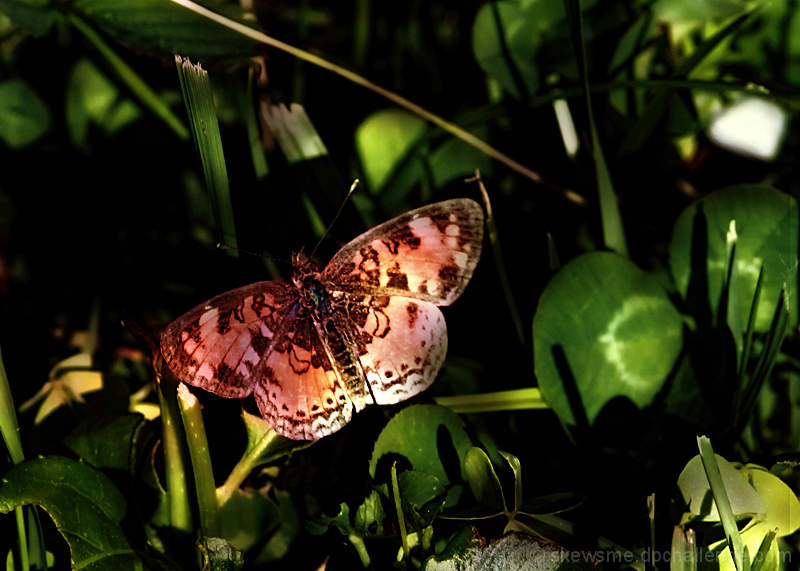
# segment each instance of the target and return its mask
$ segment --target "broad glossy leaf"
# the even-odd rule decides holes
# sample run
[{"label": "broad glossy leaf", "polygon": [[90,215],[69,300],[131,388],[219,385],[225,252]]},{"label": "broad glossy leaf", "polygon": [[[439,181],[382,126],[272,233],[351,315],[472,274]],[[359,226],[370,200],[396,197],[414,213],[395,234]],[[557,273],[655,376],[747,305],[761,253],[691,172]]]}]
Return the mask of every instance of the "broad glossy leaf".
[{"label": "broad glossy leaf", "polygon": [[24,462],[12,468],[6,475],[0,488],[0,511],[7,513],[20,505],[35,504],[40,506],[50,515],[58,529],[70,546],[73,568],[89,571],[123,571],[141,569],[141,563],[133,551],[118,524],[124,515],[126,508],[123,496],[105,475],[87,464],[58,456],[50,456]]},{"label": "broad glossy leaf", "polygon": [[388,483],[392,463],[397,462],[398,473],[409,469],[421,471],[436,477],[440,483],[449,490],[445,505],[450,506],[454,504],[461,492],[461,485],[452,485],[465,478],[462,468],[464,455],[472,444],[462,419],[448,409],[434,405],[413,405],[402,410],[388,423],[381,433],[375,445],[370,465],[370,476],[379,483]]},{"label": "broad glossy leaf", "polygon": [[[700,455],[697,455],[686,464],[678,479],[678,487],[688,511],[686,515],[688,519],[699,519],[705,521],[719,521],[719,513],[715,504]],[[735,517],[747,514],[758,514],[762,516],[766,513],[766,505],[743,473],[722,457],[716,454],[722,480]]]},{"label": "broad glossy leaf", "polygon": [[139,414],[127,414],[125,415],[92,419],[81,423],[67,436],[64,443],[85,461],[98,468],[109,468],[134,473],[137,469],[137,461],[150,448],[145,449],[155,435],[146,427],[143,417]]},{"label": "broad glossy leaf", "polygon": [[[702,202],[707,224],[708,247],[707,260],[709,302],[715,312],[725,282],[726,254],[726,237],[731,220],[735,220],[738,237],[736,256],[741,323],[747,323],[762,261],[766,261],[766,274],[755,324],[755,331],[763,332],[769,329],[782,285],[797,283],[797,259],[800,216],[796,199],[772,187],[756,185],[739,185],[711,193],[685,210],[676,222],[669,250],[671,271],[679,291],[685,298],[689,284],[690,272],[692,229],[698,204]],[[797,288],[789,286],[790,328],[798,323]]]},{"label": "broad glossy leaf", "polygon": [[681,350],[683,323],[681,316],[657,281],[626,258],[612,253],[594,252],[576,258],[566,265],[550,282],[541,296],[533,324],[535,369],[542,395],[563,421],[568,424],[577,424],[557,361],[559,351],[563,351],[589,422],[593,421],[607,402],[617,397],[627,397],[640,408],[649,404],[661,388]]}]

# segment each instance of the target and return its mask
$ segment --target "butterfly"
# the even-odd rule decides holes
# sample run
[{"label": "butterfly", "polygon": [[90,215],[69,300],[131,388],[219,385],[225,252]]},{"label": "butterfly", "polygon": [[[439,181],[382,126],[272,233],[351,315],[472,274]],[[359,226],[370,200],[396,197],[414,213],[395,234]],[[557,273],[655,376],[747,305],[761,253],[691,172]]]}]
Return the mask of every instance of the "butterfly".
[{"label": "butterfly", "polygon": [[345,245],[322,270],[302,252],[292,255],[293,270],[291,282],[263,281],[228,291],[187,312],[167,326],[161,335],[161,351],[170,369],[180,380],[225,398],[242,398],[253,394],[260,411],[276,432],[291,439],[314,440],[338,431],[368,404],[395,404],[421,392],[433,382],[446,356],[448,331],[439,306],[449,305],[462,294],[480,258],[483,234],[483,210],[472,199],[454,199],[421,207],[378,225]]}]

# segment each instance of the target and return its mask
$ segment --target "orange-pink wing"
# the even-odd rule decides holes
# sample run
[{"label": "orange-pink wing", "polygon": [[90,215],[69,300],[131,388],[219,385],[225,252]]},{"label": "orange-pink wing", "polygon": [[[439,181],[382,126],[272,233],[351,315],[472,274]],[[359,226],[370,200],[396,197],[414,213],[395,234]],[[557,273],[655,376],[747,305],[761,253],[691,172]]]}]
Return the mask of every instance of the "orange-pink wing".
[{"label": "orange-pink wing", "polygon": [[477,203],[470,199],[454,199],[426,206],[397,217],[366,232],[349,243],[338,252],[322,272],[322,280],[330,292],[341,292],[351,295],[399,296],[426,301],[439,305],[448,305],[460,296],[471,277],[480,257],[483,233],[483,211]]},{"label": "orange-pink wing", "polygon": [[429,302],[399,297],[376,298],[370,296],[347,304],[347,315],[360,333],[358,348],[360,365],[376,403],[381,405],[392,404],[405,400],[426,389],[434,380],[445,358],[447,350],[447,333],[444,317],[437,306]]},{"label": "orange-pink wing", "polygon": [[161,335],[161,351],[169,367],[180,380],[226,398],[244,398],[252,392],[272,348],[273,340],[281,337],[287,315],[298,302],[295,289],[283,282],[267,281],[253,284],[226,292],[191,310],[168,325]]},{"label": "orange-pink wing", "polygon": [[448,305],[460,296],[471,277],[480,257],[483,233],[483,210],[474,200],[455,199],[426,206],[398,217],[376,227],[355,239],[337,253],[322,273],[322,280],[348,319],[356,328],[358,358],[374,399],[379,404],[393,404],[409,398],[427,388],[434,380],[446,356],[447,346],[446,323],[437,305]]},{"label": "orange-pink wing", "polygon": [[254,393],[260,411],[278,433],[290,438],[304,440],[317,439],[337,431],[342,428],[365,403],[354,403],[342,378],[342,373],[333,363],[312,320],[308,318],[299,318],[292,321],[284,336],[278,341],[267,359],[262,374]]}]

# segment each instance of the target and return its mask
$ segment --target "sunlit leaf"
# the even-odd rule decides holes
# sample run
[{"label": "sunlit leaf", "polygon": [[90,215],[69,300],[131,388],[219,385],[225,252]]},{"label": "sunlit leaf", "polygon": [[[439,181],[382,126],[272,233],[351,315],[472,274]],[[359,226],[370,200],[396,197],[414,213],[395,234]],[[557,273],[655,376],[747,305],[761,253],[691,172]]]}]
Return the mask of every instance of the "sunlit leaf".
[{"label": "sunlit leaf", "polygon": [[541,296],[533,324],[535,371],[543,397],[564,422],[575,425],[570,393],[565,389],[557,353],[562,350],[575,381],[577,392],[591,424],[606,403],[616,397],[627,397],[640,408],[649,404],[661,388],[681,349],[683,321],[679,313],[655,279],[638,268],[625,257],[605,252],[595,252],[575,258],[553,278]]},{"label": "sunlit leaf", "polygon": [[[719,513],[715,504],[700,455],[697,455],[686,464],[678,479],[678,487],[688,511],[684,521],[691,519],[700,519],[704,521],[719,521]],[[759,514],[763,516],[766,512],[766,505],[743,473],[722,457],[716,454],[721,477],[731,505],[731,509],[735,517],[747,514]]]},{"label": "sunlit leaf", "polygon": [[[769,329],[783,283],[796,283],[798,242],[800,219],[797,202],[793,197],[772,187],[755,185],[739,185],[711,193],[685,210],[675,224],[669,250],[671,271],[679,291],[686,296],[690,278],[691,246],[692,230],[698,205],[702,203],[707,223],[708,248],[707,260],[709,304],[716,309],[726,277],[726,237],[731,220],[735,220],[738,237],[736,256],[739,282],[740,322],[747,324],[751,305],[762,262],[766,261],[766,273],[754,330],[761,333]],[[795,327],[798,318],[797,288],[789,288],[790,327]]]}]

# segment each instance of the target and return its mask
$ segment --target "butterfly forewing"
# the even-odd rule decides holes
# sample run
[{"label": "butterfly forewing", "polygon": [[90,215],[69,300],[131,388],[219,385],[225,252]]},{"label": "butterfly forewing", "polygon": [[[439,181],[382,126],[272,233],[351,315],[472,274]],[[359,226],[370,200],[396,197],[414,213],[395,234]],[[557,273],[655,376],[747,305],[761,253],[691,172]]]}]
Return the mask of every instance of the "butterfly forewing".
[{"label": "butterfly forewing", "polygon": [[173,373],[181,380],[227,398],[244,398],[253,391],[265,358],[271,349],[273,339],[282,335],[287,315],[297,304],[296,290],[287,283],[268,281],[253,284],[226,292],[193,309],[171,323],[161,335],[162,354]]},{"label": "butterfly forewing", "polygon": [[395,218],[368,231],[344,246],[333,258],[322,273],[322,279],[330,290],[354,294],[373,294],[377,296],[402,296],[431,302],[437,305],[448,305],[460,296],[467,284],[480,257],[483,232],[483,212],[477,203],[469,199],[454,199],[423,207]]}]

